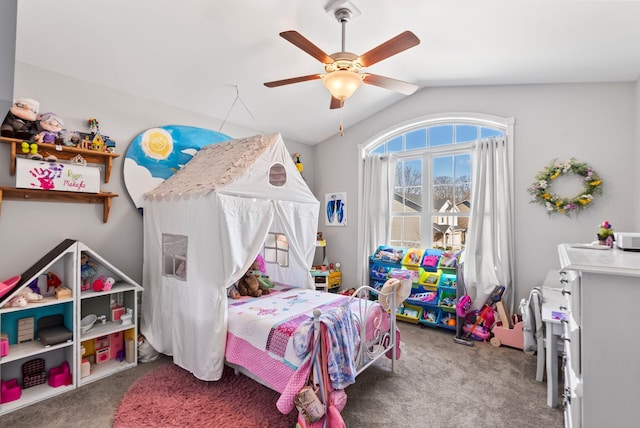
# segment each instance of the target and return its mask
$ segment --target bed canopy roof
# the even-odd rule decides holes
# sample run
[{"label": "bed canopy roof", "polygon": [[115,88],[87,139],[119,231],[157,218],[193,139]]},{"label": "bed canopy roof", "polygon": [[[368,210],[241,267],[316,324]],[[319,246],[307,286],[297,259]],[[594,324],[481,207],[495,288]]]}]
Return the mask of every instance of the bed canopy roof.
[{"label": "bed canopy roof", "polygon": [[205,146],[182,169],[144,196],[144,277],[145,291],[142,308],[142,332],[157,351],[173,356],[174,362],[204,380],[218,380],[222,374],[227,322],[227,288],[235,283],[247,270],[262,249],[267,238],[284,237],[285,245],[277,249],[286,253],[286,263],[270,262],[265,252],[267,272],[272,280],[294,286],[314,288],[309,272],[313,260],[318,219],[319,203],[296,168],[279,133],[233,140]]}]

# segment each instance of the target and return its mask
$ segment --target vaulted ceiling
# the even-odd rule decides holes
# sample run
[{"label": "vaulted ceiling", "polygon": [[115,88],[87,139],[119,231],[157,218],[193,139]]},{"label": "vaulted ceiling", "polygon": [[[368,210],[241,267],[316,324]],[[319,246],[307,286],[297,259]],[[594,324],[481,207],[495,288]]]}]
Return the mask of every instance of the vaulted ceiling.
[{"label": "vaulted ceiling", "polygon": [[[279,36],[280,31],[296,30],[328,54],[341,51],[341,26],[331,12],[324,11],[328,0],[105,0],[19,0],[16,61],[220,119],[228,117],[228,121],[267,132],[280,132],[286,137],[312,145],[336,134],[340,120],[347,127],[403,99],[404,95],[365,84],[340,109],[329,110],[330,95],[318,80],[274,88],[264,87],[264,82],[324,72],[323,64]],[[371,66],[367,71],[417,84],[421,90],[441,86],[490,85],[583,82],[635,81],[640,73],[640,2],[624,1],[507,0],[331,0],[333,6],[355,6],[360,13],[346,25],[346,50],[359,55],[407,29],[414,32],[422,42],[417,46]],[[229,112],[238,90],[241,101]]]}]

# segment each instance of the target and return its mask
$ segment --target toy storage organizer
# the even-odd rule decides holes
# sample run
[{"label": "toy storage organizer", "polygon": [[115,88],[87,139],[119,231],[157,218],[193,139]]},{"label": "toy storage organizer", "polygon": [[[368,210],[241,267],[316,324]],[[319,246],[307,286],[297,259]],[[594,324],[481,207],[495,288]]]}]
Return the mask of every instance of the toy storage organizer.
[{"label": "toy storage organizer", "polygon": [[370,274],[370,286],[379,290],[389,278],[410,279],[413,285],[409,298],[395,310],[397,318],[403,321],[456,331],[456,320],[455,309],[457,296],[456,285],[456,266],[459,261],[459,255],[437,249],[402,248],[398,247],[380,246],[370,258],[369,266]]},{"label": "toy storage organizer", "polygon": [[[137,364],[137,346],[126,346],[137,341],[137,327],[138,295],[142,288],[136,283],[104,259],[80,242],[67,239],[39,260],[21,276],[21,280],[14,290],[0,299],[0,330],[5,343],[0,354],[0,415],[4,414],[54,396],[123,370],[133,367]],[[86,251],[96,266],[97,275],[106,275],[115,278],[114,286],[108,291],[81,291],[80,254]],[[71,332],[71,338],[44,346],[43,339],[38,337],[38,324],[44,317],[62,319],[63,326]],[[37,287],[44,299],[19,307],[7,307],[8,301],[28,287]],[[58,293],[48,286],[47,273],[53,273],[61,282],[60,286],[68,288],[70,293]],[[95,314],[100,318],[90,329],[82,331],[80,319],[89,314]],[[117,318],[123,314],[121,310],[113,311],[114,303],[131,312],[130,321],[124,322]]]}]

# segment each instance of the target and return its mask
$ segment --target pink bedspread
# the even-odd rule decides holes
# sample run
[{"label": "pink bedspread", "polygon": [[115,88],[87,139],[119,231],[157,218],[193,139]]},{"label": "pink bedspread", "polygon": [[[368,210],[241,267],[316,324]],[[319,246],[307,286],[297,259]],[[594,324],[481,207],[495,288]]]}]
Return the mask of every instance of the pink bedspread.
[{"label": "pink bedspread", "polygon": [[229,305],[228,329],[225,356],[228,362],[242,366],[258,377],[273,389],[281,393],[285,390],[288,382],[303,361],[295,352],[292,341],[293,336],[299,325],[313,317],[313,309],[318,308],[324,312],[343,303],[348,298],[340,295],[312,290],[291,288],[281,291],[277,290],[266,296],[259,298],[249,298],[231,301]]}]

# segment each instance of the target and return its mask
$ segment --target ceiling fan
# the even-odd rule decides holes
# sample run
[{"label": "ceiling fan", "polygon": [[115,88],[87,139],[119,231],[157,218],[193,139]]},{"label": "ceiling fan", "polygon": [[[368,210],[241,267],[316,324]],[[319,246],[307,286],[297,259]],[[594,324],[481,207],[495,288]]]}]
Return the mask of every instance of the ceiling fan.
[{"label": "ceiling fan", "polygon": [[417,45],[421,42],[411,31],[406,31],[390,39],[360,56],[345,51],[345,35],[346,23],[352,18],[352,11],[348,8],[340,8],[335,11],[335,17],[342,26],[342,51],[329,55],[315,45],[299,33],[293,30],[280,33],[281,37],[293,44],[324,64],[326,74],[314,74],[264,83],[264,85],[271,88],[296,83],[313,80],[322,79],[324,85],[331,93],[330,109],[342,108],[345,100],[349,97],[361,86],[362,82],[408,95],[412,94],[418,87],[417,85],[383,76],[364,72],[363,69]]}]

